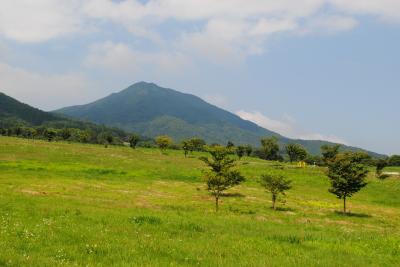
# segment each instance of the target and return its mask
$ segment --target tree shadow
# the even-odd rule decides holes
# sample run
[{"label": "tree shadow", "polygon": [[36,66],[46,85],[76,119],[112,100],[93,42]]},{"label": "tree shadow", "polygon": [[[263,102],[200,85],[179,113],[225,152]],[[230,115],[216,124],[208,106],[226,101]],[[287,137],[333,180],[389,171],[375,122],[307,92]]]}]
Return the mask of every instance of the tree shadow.
[{"label": "tree shadow", "polygon": [[234,193],[223,193],[222,192],[221,197],[237,197],[242,198],[246,196],[240,193],[236,192]]},{"label": "tree shadow", "polygon": [[335,214],[342,216],[352,217],[363,218],[371,218],[372,216],[368,214],[360,213],[355,213],[349,212],[345,213],[342,211],[335,211]]},{"label": "tree shadow", "polygon": [[295,209],[288,207],[276,207],[276,211],[287,212],[287,211],[292,212],[296,211]]}]

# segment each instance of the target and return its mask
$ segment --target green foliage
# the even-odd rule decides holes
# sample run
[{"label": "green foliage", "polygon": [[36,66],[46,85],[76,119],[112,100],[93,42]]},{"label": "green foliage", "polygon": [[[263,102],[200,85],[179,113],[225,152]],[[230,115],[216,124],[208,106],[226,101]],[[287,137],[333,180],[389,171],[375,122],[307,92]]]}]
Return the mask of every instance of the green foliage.
[{"label": "green foliage", "polygon": [[247,156],[251,156],[253,151],[253,147],[250,145],[248,144],[243,147],[245,147],[245,151]]},{"label": "green foliage", "polygon": [[232,149],[236,146],[235,145],[232,141],[228,141],[226,147],[228,149]]},{"label": "green foliage", "polygon": [[288,154],[290,162],[298,161],[302,161],[306,159],[308,154],[305,148],[302,146],[298,144],[288,144],[285,148],[287,154]]},{"label": "green foliage", "polygon": [[238,156],[239,160],[245,155],[246,155],[246,147],[244,146],[238,146],[235,151],[237,156]]},{"label": "green foliage", "polygon": [[331,185],[329,192],[336,195],[339,199],[343,199],[343,210],[346,214],[346,199],[350,197],[368,184],[365,181],[368,171],[364,164],[362,164],[362,158],[357,154],[349,152],[346,153],[337,154],[334,159],[330,159],[329,162],[328,178],[330,179]]},{"label": "green foliage", "polygon": [[277,138],[273,136],[273,137],[261,139],[262,150],[263,154],[262,153],[262,158],[268,160],[278,160],[279,158],[279,152],[280,148],[278,142],[278,138]]},{"label": "green foliage", "polygon": [[331,160],[332,162],[338,154],[341,147],[341,145],[334,145],[330,146],[328,145],[324,145],[322,146],[321,147],[321,152],[323,159],[323,160],[326,165],[330,164]]},{"label": "green foliage", "polygon": [[400,155],[394,155],[390,157],[388,161],[388,165],[391,166],[400,166]]},{"label": "green foliage", "polygon": [[132,134],[129,139],[129,143],[131,148],[135,149],[139,141],[140,141],[140,137],[138,135],[134,134]]},{"label": "green foliage", "polygon": [[281,193],[281,195],[285,195],[285,191],[291,189],[291,185],[292,181],[288,180],[282,175],[271,173],[269,174],[265,174],[261,176],[260,184],[269,192],[271,193],[272,199],[272,207],[275,211],[276,209],[276,202],[277,198]]},{"label": "green foliage", "polygon": [[208,149],[211,158],[205,157],[199,158],[209,167],[209,171],[205,172],[204,177],[207,184],[207,189],[212,192],[215,197],[216,212],[218,211],[219,203],[219,199],[222,193],[226,190],[243,182],[245,179],[240,173],[239,171],[232,169],[235,165],[235,160],[229,156],[231,152],[226,148],[221,146],[216,146]]},{"label": "green foliage", "polygon": [[156,137],[155,141],[158,147],[161,151],[165,151],[173,142],[172,138],[168,136],[164,135],[162,136],[160,136]]},{"label": "green foliage", "polygon": [[98,138],[98,142],[99,144],[103,144],[106,149],[109,146],[107,145],[113,144],[114,138],[112,134],[110,132],[106,131],[100,133],[97,138]]},{"label": "green foliage", "polygon": [[203,151],[206,144],[206,143],[203,139],[195,137],[189,140],[191,149],[192,149],[191,152],[196,151]]},{"label": "green foliage", "polygon": [[49,128],[45,130],[44,135],[49,142],[53,141],[54,139],[57,135],[57,130],[55,129]]},{"label": "green foliage", "polygon": [[384,168],[388,166],[388,159],[379,159],[377,160],[376,161],[376,177],[379,179],[383,180],[387,178],[388,178],[388,176],[383,174],[383,172]]}]

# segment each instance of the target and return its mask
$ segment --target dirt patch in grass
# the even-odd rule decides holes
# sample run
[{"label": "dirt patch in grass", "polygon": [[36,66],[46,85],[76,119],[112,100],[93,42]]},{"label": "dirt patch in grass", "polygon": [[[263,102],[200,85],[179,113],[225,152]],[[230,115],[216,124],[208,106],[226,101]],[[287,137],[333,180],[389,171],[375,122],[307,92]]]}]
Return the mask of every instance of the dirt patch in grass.
[{"label": "dirt patch in grass", "polygon": [[20,191],[20,192],[25,194],[32,195],[46,195],[49,194],[43,191],[37,191],[30,189],[23,189],[21,190]]}]

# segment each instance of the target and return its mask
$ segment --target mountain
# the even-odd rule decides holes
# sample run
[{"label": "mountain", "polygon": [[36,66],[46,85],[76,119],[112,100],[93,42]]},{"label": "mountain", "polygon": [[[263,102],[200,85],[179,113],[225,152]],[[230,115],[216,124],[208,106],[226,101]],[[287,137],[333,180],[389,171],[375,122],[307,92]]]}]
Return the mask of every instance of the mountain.
[{"label": "mountain", "polygon": [[83,130],[90,130],[94,132],[99,133],[103,131],[107,131],[113,133],[117,136],[121,136],[122,137],[126,135],[122,130],[106,127],[89,122],[68,118],[66,116],[43,111],[21,102],[5,94],[0,92],[0,128],[27,127],[32,127],[43,126],[57,129],[68,128],[75,128]]},{"label": "mountain", "polygon": [[[237,144],[248,144],[259,146],[261,137],[270,136],[277,136],[282,144],[293,142],[299,143],[306,147],[311,154],[319,154],[321,145],[327,144],[332,145],[333,143],[324,141],[302,140],[293,140],[261,127],[249,121],[244,120],[236,115],[208,103],[196,96],[179,92],[174,90],[160,87],[153,83],[139,82],[118,93],[114,93],[104,98],[85,105],[73,106],[60,109],[55,112],[76,118],[119,128],[131,132],[135,132],[144,136],[153,137],[164,134],[173,137],[176,141],[195,136],[205,139],[209,143],[219,143],[224,144],[229,140]],[[362,150],[354,147],[345,147],[351,150]],[[368,152],[374,156],[379,155],[372,152]]]}]

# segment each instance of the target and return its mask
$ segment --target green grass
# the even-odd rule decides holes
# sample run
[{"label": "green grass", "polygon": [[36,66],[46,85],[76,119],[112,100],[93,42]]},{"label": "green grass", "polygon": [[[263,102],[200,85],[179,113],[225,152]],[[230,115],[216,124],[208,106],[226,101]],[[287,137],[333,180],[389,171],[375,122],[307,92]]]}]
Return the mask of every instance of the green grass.
[{"label": "green grass", "polygon": [[285,173],[293,182],[293,188],[278,211],[270,210],[270,196],[264,192],[256,181],[263,172],[276,168],[274,163],[251,158],[242,159],[238,166],[248,180],[242,185],[230,190],[228,196],[222,199],[219,214],[215,213],[213,200],[206,190],[200,178],[204,164],[197,159],[199,153],[185,159],[181,151],[168,151],[167,156],[154,149],[132,149],[125,147],[105,147],[94,145],[57,143],[0,137],[0,266],[282,266],[398,266],[400,258],[400,179],[396,176],[380,182],[371,174],[369,178],[369,185],[349,200],[350,215],[344,215],[340,213],[342,203],[327,191],[329,184],[322,168],[301,169],[285,164]]}]

